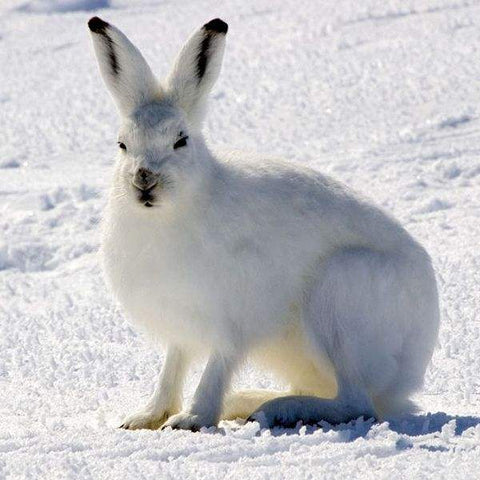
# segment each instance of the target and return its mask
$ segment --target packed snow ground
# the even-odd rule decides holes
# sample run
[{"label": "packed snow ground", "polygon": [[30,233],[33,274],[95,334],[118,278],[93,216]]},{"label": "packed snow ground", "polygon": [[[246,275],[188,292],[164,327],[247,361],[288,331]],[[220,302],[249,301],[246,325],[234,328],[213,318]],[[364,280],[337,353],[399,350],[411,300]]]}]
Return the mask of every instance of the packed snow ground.
[{"label": "packed snow ground", "polygon": [[[480,471],[480,1],[449,0],[412,1],[270,0],[216,2],[212,0],[180,2],[110,0],[3,0],[0,11],[0,478],[62,479],[221,478],[243,479],[374,478],[471,478]],[[85,23],[94,12],[122,28],[142,50],[157,73],[165,74],[178,48],[192,30],[218,15],[231,25],[223,71],[213,95],[206,130],[213,147],[231,146],[275,154],[319,168],[358,189],[392,213],[430,250],[438,276],[442,305],[442,323],[438,347],[419,399],[421,414],[380,424],[359,421],[343,426],[260,431],[257,424],[224,423],[219,430],[201,433],[118,430],[122,417],[146,400],[162,362],[162,354],[128,324],[104,287],[98,262],[99,223],[116,147],[117,116],[97,71]],[[272,377],[249,366],[237,376],[236,384],[245,387],[277,387]],[[203,367],[198,364],[187,385],[187,396],[191,395]]]}]

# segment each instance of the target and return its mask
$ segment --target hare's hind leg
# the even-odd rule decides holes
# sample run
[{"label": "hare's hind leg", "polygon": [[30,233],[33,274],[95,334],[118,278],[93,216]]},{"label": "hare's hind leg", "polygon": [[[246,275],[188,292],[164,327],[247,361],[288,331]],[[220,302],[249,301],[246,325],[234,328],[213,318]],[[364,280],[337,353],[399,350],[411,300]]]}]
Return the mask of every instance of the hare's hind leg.
[{"label": "hare's hind leg", "polygon": [[[360,248],[340,250],[324,260],[318,267],[304,311],[305,336],[312,349],[327,355],[334,369],[338,386],[338,395],[332,400],[320,399],[316,393],[309,397],[291,396],[273,400],[259,407],[252,417],[263,421],[263,424],[291,426],[299,420],[309,423],[324,420],[334,423],[344,422],[359,416],[369,417],[395,410],[399,413],[398,407],[409,406],[408,396],[421,385],[425,368],[430,358],[438,326],[438,308],[434,278],[427,255],[412,253],[412,258],[391,255]],[[382,406],[379,413],[375,407],[377,403]]]},{"label": "hare's hind leg", "polygon": [[309,296],[305,320],[305,328],[312,343],[328,354],[338,377],[352,393],[367,392],[374,405],[377,416],[392,413],[398,414],[412,409],[410,395],[422,386],[425,370],[432,355],[438,332],[438,297],[435,278],[429,257],[420,247],[413,244],[403,253],[390,254],[363,248],[351,248],[337,251],[318,266],[316,281]]}]

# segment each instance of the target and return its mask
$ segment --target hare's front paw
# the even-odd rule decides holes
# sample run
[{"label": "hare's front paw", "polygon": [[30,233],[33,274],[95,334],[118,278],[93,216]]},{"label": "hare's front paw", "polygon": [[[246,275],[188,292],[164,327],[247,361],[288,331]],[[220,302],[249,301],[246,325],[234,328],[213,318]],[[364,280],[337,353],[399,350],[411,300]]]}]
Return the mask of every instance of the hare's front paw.
[{"label": "hare's front paw", "polygon": [[120,428],[132,430],[139,429],[147,429],[154,430],[158,429],[163,425],[170,415],[169,411],[155,412],[149,409],[143,409],[130,415],[125,418],[123,423]]},{"label": "hare's front paw", "polygon": [[212,419],[205,416],[192,414],[187,412],[181,413],[171,416],[162,426],[162,430],[168,427],[175,429],[189,430],[193,432],[197,432],[203,427],[208,427],[215,426],[216,422]]}]

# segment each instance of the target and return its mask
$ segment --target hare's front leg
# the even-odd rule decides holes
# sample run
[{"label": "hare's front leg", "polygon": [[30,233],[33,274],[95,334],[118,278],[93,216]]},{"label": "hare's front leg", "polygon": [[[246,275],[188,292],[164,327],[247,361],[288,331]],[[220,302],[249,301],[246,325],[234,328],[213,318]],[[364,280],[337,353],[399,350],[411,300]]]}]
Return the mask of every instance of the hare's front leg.
[{"label": "hare's front leg", "polygon": [[193,400],[191,407],[186,411],[170,417],[165,423],[162,428],[170,427],[174,429],[182,429],[194,431],[198,431],[203,427],[208,427],[217,425],[222,411],[225,393],[229,386],[234,369],[237,363],[237,358],[216,352],[210,356],[206,367],[196,391]]},{"label": "hare's front leg", "polygon": [[187,355],[179,348],[171,345],[168,349],[165,361],[153,394],[147,404],[140,410],[126,417],[121,427],[127,429],[159,429],[170,416],[180,411],[182,406],[182,389],[188,363]]}]

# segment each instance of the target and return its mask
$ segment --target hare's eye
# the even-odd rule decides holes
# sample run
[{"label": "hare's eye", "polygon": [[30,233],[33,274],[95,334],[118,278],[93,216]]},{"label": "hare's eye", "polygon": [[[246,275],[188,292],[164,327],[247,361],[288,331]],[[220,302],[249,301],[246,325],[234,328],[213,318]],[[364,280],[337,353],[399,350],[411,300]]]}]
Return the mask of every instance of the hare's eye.
[{"label": "hare's eye", "polygon": [[181,138],[174,144],[173,148],[175,149],[183,147],[187,145],[187,142],[188,136],[186,136]]},{"label": "hare's eye", "polygon": [[121,142],[118,142],[119,149],[120,147],[122,150],[126,150],[127,149],[125,144]]}]

